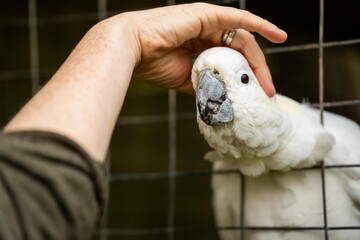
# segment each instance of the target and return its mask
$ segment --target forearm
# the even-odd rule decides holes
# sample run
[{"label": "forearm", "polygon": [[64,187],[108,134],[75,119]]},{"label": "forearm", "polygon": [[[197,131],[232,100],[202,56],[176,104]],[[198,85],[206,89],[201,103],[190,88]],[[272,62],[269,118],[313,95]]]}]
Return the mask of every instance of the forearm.
[{"label": "forearm", "polygon": [[129,29],[130,23],[118,16],[117,19],[110,19],[95,26],[87,33],[55,75],[51,79],[25,106],[10,122],[5,128],[5,131],[32,130],[41,130],[50,131],[64,135],[77,142],[95,159],[100,161],[104,160],[113,130],[125,97],[132,73],[137,61],[135,50],[129,43],[135,43],[133,33]]},{"label": "forearm", "polygon": [[[190,77],[192,64],[191,57],[194,53],[198,53],[209,47],[223,44],[221,39],[225,29],[241,28],[247,31],[255,31],[274,42],[280,42],[285,41],[287,35],[273,24],[251,13],[233,8],[223,7],[202,3],[194,3],[121,14],[105,20],[95,26],[88,32],[63,65],[50,81],[15,117],[6,127],[4,131],[33,130],[46,130],[65,135],[79,144],[95,159],[102,161],[105,156],[115,124],[123,102],[133,70],[137,65],[136,74],[143,79],[163,87],[177,90],[189,93],[193,93]],[[252,35],[248,33],[233,41],[232,45],[235,49],[244,53],[255,73],[261,77],[259,81],[269,95],[274,94],[271,82],[271,76],[260,48]]]}]

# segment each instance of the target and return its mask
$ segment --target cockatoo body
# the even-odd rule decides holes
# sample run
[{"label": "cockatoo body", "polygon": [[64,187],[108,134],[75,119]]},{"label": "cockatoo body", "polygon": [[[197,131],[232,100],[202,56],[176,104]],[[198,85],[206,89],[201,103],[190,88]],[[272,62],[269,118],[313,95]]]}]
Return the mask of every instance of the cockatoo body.
[{"label": "cockatoo body", "polygon": [[[301,240],[324,239],[324,221],[321,174],[319,168],[315,168],[323,159],[326,166],[337,165],[360,164],[360,130],[358,124],[342,116],[324,111],[324,126],[320,122],[320,112],[306,104],[299,103],[285,96],[279,95],[269,98],[262,89],[246,60],[240,53],[232,49],[223,47],[216,47],[207,50],[200,54],[194,63],[192,75],[193,86],[196,92],[197,120],[200,131],[213,150],[205,155],[205,159],[213,162],[213,170],[218,171],[238,169],[244,176],[244,225],[254,227],[304,227],[319,228],[319,230],[293,231],[287,230],[245,230],[245,240]],[[360,226],[360,168],[340,168],[326,169],[325,175],[327,219],[329,239],[344,240],[360,240],[360,230],[335,230],[330,228],[337,227]],[[225,174],[214,174],[212,179],[213,199],[217,227],[229,227],[240,226],[241,210],[240,204],[241,194],[241,181],[240,174],[229,173]],[[239,239],[240,231],[224,230],[219,232],[222,240],[232,240]]]}]

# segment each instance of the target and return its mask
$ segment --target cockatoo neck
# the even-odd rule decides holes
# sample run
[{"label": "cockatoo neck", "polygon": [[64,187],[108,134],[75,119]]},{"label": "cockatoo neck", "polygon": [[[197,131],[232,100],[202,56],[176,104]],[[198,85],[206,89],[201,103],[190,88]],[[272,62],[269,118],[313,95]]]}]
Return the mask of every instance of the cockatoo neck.
[{"label": "cockatoo neck", "polygon": [[232,129],[234,133],[234,145],[242,147],[242,154],[243,158],[266,157],[271,155],[279,147],[279,143],[287,130],[289,129],[284,120],[288,115],[273,101],[266,96],[263,98],[250,100],[243,104],[235,104],[234,108],[239,110],[235,111],[235,114]]},{"label": "cockatoo neck", "polygon": [[[226,155],[228,159],[244,162],[248,161],[252,161],[256,158],[265,158],[271,156],[279,147],[281,141],[289,131],[288,121],[285,120],[288,116],[277,104],[274,99],[270,99],[266,97],[254,99],[248,99],[233,101],[234,115],[234,120],[230,123],[214,126],[209,126],[201,122],[201,120],[198,121],[202,133],[209,144],[215,151],[221,155]],[[229,92],[230,99],[232,93]]]}]

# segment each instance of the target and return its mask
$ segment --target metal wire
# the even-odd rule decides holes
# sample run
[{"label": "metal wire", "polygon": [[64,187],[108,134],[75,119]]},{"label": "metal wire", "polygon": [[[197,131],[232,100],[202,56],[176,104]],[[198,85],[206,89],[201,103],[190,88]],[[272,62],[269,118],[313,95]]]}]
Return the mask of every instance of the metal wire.
[{"label": "metal wire", "polygon": [[241,193],[240,200],[240,215],[239,213],[240,219],[240,225],[241,229],[240,236],[240,240],[245,240],[245,232],[246,228],[245,223],[245,194],[246,190],[245,186],[246,186],[245,180],[245,176],[239,171],[240,179],[240,195]]},{"label": "metal wire", "polygon": [[[323,56],[323,52],[324,18],[324,0],[318,0],[320,1],[319,24],[319,48],[318,46],[319,55],[318,59],[319,65],[319,105],[320,121],[321,125],[324,125],[324,108],[323,104],[324,100],[324,71]],[[320,170],[321,176],[322,198],[323,212],[324,232],[324,236],[325,240],[328,240],[328,226],[327,209],[326,192],[325,165],[324,161],[322,161]]]},{"label": "metal wire", "polygon": [[[245,240],[245,232],[250,231],[324,231],[324,239],[329,240],[329,232],[341,230],[360,230],[360,226],[344,226],[334,227],[328,226],[326,198],[326,170],[333,169],[360,168],[360,164],[349,164],[327,165],[323,162],[317,166],[300,169],[294,169],[294,171],[319,171],[322,188],[323,214],[324,226],[299,227],[281,226],[283,227],[253,226],[246,225],[245,218],[246,201],[245,203],[246,183],[245,178],[237,169],[224,171],[202,170],[194,170],[180,171],[176,169],[177,161],[177,134],[176,129],[178,120],[195,119],[196,113],[192,112],[177,113],[176,108],[177,94],[173,91],[168,91],[168,114],[161,115],[127,116],[119,118],[118,125],[124,126],[164,122],[168,123],[169,156],[168,157],[169,167],[167,172],[137,173],[117,173],[109,174],[108,184],[115,182],[152,181],[168,181],[168,202],[167,223],[166,227],[153,228],[111,229],[108,225],[108,206],[106,206],[103,220],[100,225],[98,233],[102,240],[106,240],[110,236],[138,236],[157,235],[161,234],[166,235],[168,240],[175,240],[175,234],[188,233],[230,231],[240,231],[240,240]],[[238,174],[240,183],[240,213],[239,226],[218,227],[214,226],[175,226],[176,192],[176,181],[180,178],[203,177],[210,177],[217,174]],[[87,13],[42,17],[37,16],[36,0],[28,0],[28,19],[0,20],[0,28],[19,27],[27,26],[29,30],[30,48],[30,69],[14,70],[1,70],[0,75],[0,81],[10,81],[31,77],[32,93],[36,92],[40,85],[40,78],[50,76],[54,73],[55,68],[40,69],[39,62],[38,27],[43,25],[102,20],[120,11],[107,11],[107,0],[98,0],[98,11],[94,13]],[[306,44],[294,46],[264,48],[264,54],[273,54],[287,52],[303,51],[317,49],[319,54],[318,64],[319,70],[319,103],[309,103],[309,105],[320,108],[320,123],[324,123],[324,109],[328,108],[355,105],[360,105],[360,99],[329,102],[324,102],[324,73],[323,54],[324,48],[360,44],[360,39],[352,39],[341,41],[323,42],[324,30],[324,0],[319,0],[320,5],[319,24],[319,43]],[[226,3],[233,2],[239,2],[239,8],[246,9],[246,0],[226,1]],[[167,5],[176,5],[176,0],[167,0]],[[216,4],[224,3],[224,1],[211,1]],[[110,154],[108,159],[110,169]]]},{"label": "metal wire", "polygon": [[[239,210],[240,212],[239,214],[240,218],[240,226],[241,232],[240,230],[239,240],[245,240],[245,232],[246,228],[245,221],[245,197],[246,191],[245,186],[245,176],[239,171],[239,177],[240,185],[239,183],[240,188],[239,192],[240,192],[239,204],[240,206]],[[239,8],[245,10],[246,8],[246,0],[239,0]]]},{"label": "metal wire", "polygon": [[[311,50],[318,49],[319,45],[318,43],[312,43],[314,44],[309,44],[290,46],[272,47],[264,48],[263,51],[266,55],[272,54],[276,54],[288,52],[293,52]],[[28,78],[29,74],[30,76],[31,69],[22,69],[20,70],[4,70],[0,71],[0,81],[11,81]],[[352,39],[350,40],[337,41],[327,42],[323,43],[323,48],[331,48],[341,46],[360,44],[360,39]],[[55,66],[54,68],[42,68],[38,69],[40,78],[47,78],[51,76],[56,70]],[[327,107],[325,102],[323,107]],[[39,26],[39,20],[38,20],[37,26]],[[144,121],[146,121],[147,117],[146,115]],[[338,106],[342,106],[341,102]],[[51,24],[48,21],[47,24]],[[125,123],[121,123],[122,126]],[[120,123],[122,120],[120,118]],[[96,14],[91,14],[94,15]]]},{"label": "metal wire", "polygon": [[174,226],[175,216],[176,194],[176,179],[175,175],[176,171],[176,153],[177,149],[176,138],[176,92],[173,90],[169,90],[168,92],[169,104],[168,102],[169,112],[169,168],[168,175],[169,173],[168,194],[168,214],[167,225],[169,230],[168,233],[168,240],[174,240]]},{"label": "metal wire", "polygon": [[[292,52],[309,50],[318,49],[319,47],[319,43],[315,43],[311,44],[307,44],[290,46],[272,47],[266,48],[262,51],[266,54],[283,53],[288,52]],[[322,48],[328,48],[342,46],[359,44],[360,43],[360,39],[352,39],[350,40],[335,41],[329,42],[325,42],[322,44]]]},{"label": "metal wire", "polygon": [[[163,235],[169,233],[170,230],[167,228],[145,228],[133,229],[135,228],[127,229],[121,229],[117,228],[115,229],[106,229],[100,230],[101,234],[115,236],[140,236]],[[198,233],[214,232],[225,231],[238,231],[242,228],[239,226],[218,227],[210,226],[195,226],[197,227],[189,226],[178,226],[173,230],[173,233]],[[281,227],[254,226],[253,226],[245,226],[243,231],[324,231],[324,226],[304,227],[290,227],[285,226]],[[344,231],[359,230],[359,226],[345,226],[343,227],[328,227],[327,232],[343,230]]]},{"label": "metal wire", "polygon": [[40,86],[39,54],[38,37],[37,17],[36,4],[36,0],[28,0],[28,19],[29,29],[30,49],[30,53],[31,79],[32,93],[35,94]]},{"label": "metal wire", "polygon": [[[142,181],[146,182],[151,181],[167,181],[172,178],[208,177],[210,177],[214,175],[231,174],[239,175],[241,180],[240,189],[241,194],[240,217],[240,225],[238,226],[217,227],[211,226],[176,226],[171,229],[167,227],[163,228],[123,229],[118,228],[116,229],[100,229],[98,234],[113,236],[144,236],[148,235],[173,234],[191,232],[197,233],[206,232],[231,231],[240,231],[240,239],[245,239],[245,231],[268,231],[272,230],[281,231],[323,231],[328,234],[329,231],[344,230],[360,230],[360,226],[355,226],[327,227],[322,226],[304,227],[283,226],[281,227],[257,226],[249,226],[244,224],[245,212],[245,177],[241,174],[240,174],[238,169],[214,171],[210,169],[208,170],[198,170],[176,171],[171,177],[167,172],[149,173],[132,173],[134,174],[125,173],[111,174],[110,182],[125,182]],[[324,174],[326,169],[360,168],[360,164],[352,164],[330,165],[322,164],[314,167],[294,169],[293,171],[308,171],[310,170],[319,171]],[[320,180],[325,176],[322,174]]]}]

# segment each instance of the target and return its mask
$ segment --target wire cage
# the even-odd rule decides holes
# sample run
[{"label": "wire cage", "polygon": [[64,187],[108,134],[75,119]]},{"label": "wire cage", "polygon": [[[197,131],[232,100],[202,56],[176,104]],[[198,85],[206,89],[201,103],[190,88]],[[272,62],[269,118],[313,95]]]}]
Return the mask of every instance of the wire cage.
[{"label": "wire cage", "polygon": [[[108,157],[109,183],[109,200],[95,238],[103,240],[114,239],[166,240],[183,239],[218,239],[218,231],[240,231],[240,239],[245,240],[245,233],[249,231],[322,231],[325,240],[329,239],[329,231],[358,231],[360,240],[360,226],[327,226],[326,171],[334,169],[356,168],[360,165],[323,165],[308,169],[302,169],[296,171],[319,171],[319,181],[322,187],[323,222],[322,226],[302,227],[289,227],[247,226],[244,222],[244,215],[240,214],[240,226],[216,227],[212,211],[210,179],[213,174],[238,174],[241,180],[240,191],[244,193],[245,185],[244,177],[237,171],[213,172],[210,163],[203,161],[203,156],[209,148],[199,133],[195,118],[195,103],[192,97],[151,86],[134,79],[131,84],[124,107],[115,130]],[[336,2],[323,0],[312,1],[220,0],[206,2],[246,9],[268,19],[288,31],[289,41],[280,45],[274,45],[256,36],[266,56],[278,91],[299,101],[305,100],[320,109],[319,121],[324,122],[323,113],[325,109],[345,115],[359,123],[360,88],[359,84],[360,70],[360,34],[357,30],[357,9],[351,6],[355,1]],[[3,125],[19,107],[48,80],[87,30],[98,21],[121,12],[191,2],[184,0],[128,1],[102,0],[60,1],[56,4],[52,2],[31,0],[14,1],[4,0],[0,22],[3,35],[0,39],[3,56],[0,63],[0,120]],[[240,202],[241,209],[246,209],[243,193]]]}]

